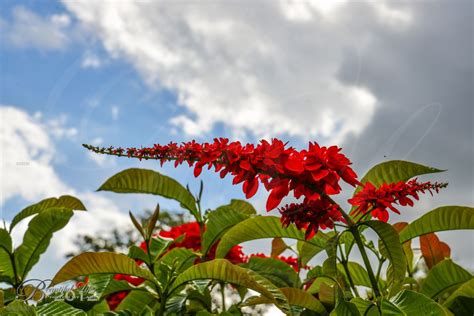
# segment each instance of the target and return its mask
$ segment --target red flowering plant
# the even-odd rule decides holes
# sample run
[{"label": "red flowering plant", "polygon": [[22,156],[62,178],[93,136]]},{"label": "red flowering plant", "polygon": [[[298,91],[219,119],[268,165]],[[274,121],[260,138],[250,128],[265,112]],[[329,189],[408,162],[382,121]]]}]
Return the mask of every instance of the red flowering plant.
[{"label": "red flowering plant", "polygon": [[[71,259],[52,280],[55,284],[80,276],[88,275],[91,283],[108,285],[97,288],[97,296],[117,312],[145,313],[150,311],[158,315],[206,313],[245,313],[247,307],[262,304],[273,304],[286,314],[345,315],[423,314],[440,315],[471,313],[474,299],[472,274],[450,260],[450,248],[434,234],[441,231],[474,228],[474,208],[466,206],[446,206],[436,208],[410,223],[389,224],[390,212],[400,214],[415,203],[423,193],[436,194],[448,184],[417,180],[424,175],[443,171],[407,161],[387,161],[373,167],[360,179],[351,167],[351,162],[337,146],[324,147],[312,142],[304,149],[298,150],[277,139],[261,141],[257,144],[243,144],[220,138],[210,143],[189,142],[180,144],[172,143],[143,148],[100,148],[84,144],[87,149],[100,154],[159,161],[161,165],[171,161],[175,167],[184,164],[194,168],[194,174],[197,178],[204,168],[218,172],[221,178],[231,176],[233,185],[240,184],[247,200],[255,195],[261,186],[268,192],[266,211],[276,210],[275,215],[259,215],[252,205],[242,200],[232,200],[229,204],[205,211],[201,207],[202,187],[197,195],[171,178],[153,170],[133,168],[115,174],[100,187],[99,191],[151,194],[175,200],[194,217],[194,221],[175,227],[160,227],[157,212],[143,225],[130,214],[132,221],[144,240],[141,244],[131,247],[127,256],[114,253],[83,253]],[[259,239],[272,239],[271,255],[244,253],[240,244]],[[355,188],[347,203],[341,203],[343,182]],[[412,241],[415,237],[421,240],[421,249],[412,247]],[[229,292],[237,295],[229,307]],[[221,299],[216,298],[216,291],[221,288]]]}]

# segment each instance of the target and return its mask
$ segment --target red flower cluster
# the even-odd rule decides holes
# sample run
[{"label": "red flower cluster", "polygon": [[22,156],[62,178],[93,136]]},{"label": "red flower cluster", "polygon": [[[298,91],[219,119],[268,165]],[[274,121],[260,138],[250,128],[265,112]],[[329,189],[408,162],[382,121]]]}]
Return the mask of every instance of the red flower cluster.
[{"label": "red flower cluster", "polygon": [[[195,251],[201,251],[201,245],[200,228],[198,222],[189,222],[179,226],[171,227],[169,231],[165,231],[163,230],[158,233],[159,236],[165,238],[176,239],[179,237],[185,235],[182,241],[172,244],[169,249],[172,249],[176,247],[180,247],[194,250]],[[245,262],[245,256],[242,251],[242,247],[238,245],[233,247],[232,247],[225,258],[235,264],[241,263]],[[215,252],[217,247],[217,243],[212,246],[207,255],[207,259],[215,259]],[[146,251],[146,246],[144,242],[139,246]]]},{"label": "red flower cluster", "polygon": [[[289,265],[297,272],[299,271],[298,262],[297,258],[290,256],[287,257],[283,256],[279,256],[274,258],[275,259],[282,261]],[[248,258],[248,260],[253,257],[266,258],[272,258],[262,253],[257,253],[255,254],[251,254]],[[307,269],[309,268],[308,266],[304,266],[303,269]]]},{"label": "red flower cluster", "polygon": [[434,190],[437,194],[440,189],[446,187],[448,183],[437,183],[425,182],[423,183],[417,182],[417,179],[413,179],[407,182],[402,181],[395,183],[387,184],[383,184],[377,189],[372,183],[368,182],[365,184],[363,189],[352,198],[348,200],[349,203],[357,207],[353,215],[365,214],[369,211],[372,216],[382,221],[387,222],[389,215],[387,208],[398,214],[401,214],[393,205],[408,206],[406,205],[413,206],[414,204],[411,198],[418,200],[419,196],[418,193],[424,193],[427,191],[432,195]]},{"label": "red flower cluster", "polygon": [[[214,168],[222,178],[229,174],[233,175],[233,184],[243,183],[243,191],[248,199],[256,193],[261,182],[270,193],[266,204],[267,212],[279,206],[282,199],[292,191],[295,198],[304,198],[303,205],[319,200],[322,196],[338,194],[341,190],[339,183],[340,179],[354,186],[359,184],[355,172],[349,167],[351,163],[347,157],[340,153],[340,148],[335,146],[327,147],[321,147],[316,143],[309,143],[308,149],[299,151],[277,139],[273,139],[269,142],[263,139],[258,145],[249,144],[243,145],[239,142],[231,142],[224,138],[216,138],[213,143],[206,143],[200,144],[193,141],[181,144],[172,143],[165,145],[157,144],[149,148],[101,148],[85,145],[89,149],[99,153],[132,157],[143,159],[155,159],[160,160],[162,164],[169,160],[175,160],[175,167],[184,162],[194,167],[194,175],[198,176],[201,172],[203,167]],[[320,222],[312,222],[313,226],[317,227]],[[327,226],[326,220],[321,227]],[[314,208],[314,204],[305,208]],[[325,208],[318,211],[323,212]]]},{"label": "red flower cluster", "polygon": [[339,206],[333,203],[326,198],[322,197],[318,200],[309,201],[306,203],[292,203],[279,209],[280,214],[282,215],[281,220],[283,226],[287,226],[291,223],[295,223],[298,229],[306,229],[305,239],[308,239],[318,232],[319,228],[323,229],[328,228],[333,228],[336,221],[344,221],[343,217],[339,210]]}]

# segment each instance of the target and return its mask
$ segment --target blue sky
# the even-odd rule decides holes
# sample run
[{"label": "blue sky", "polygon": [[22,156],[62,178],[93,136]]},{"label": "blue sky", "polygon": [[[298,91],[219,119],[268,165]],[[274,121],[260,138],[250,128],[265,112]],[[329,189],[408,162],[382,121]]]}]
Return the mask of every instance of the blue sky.
[{"label": "blue sky", "polygon": [[[353,2],[262,2],[258,4],[147,3],[100,1],[3,1],[0,5],[1,54],[0,101],[2,112],[2,215],[7,221],[24,206],[49,196],[72,193],[83,199],[90,211],[88,215],[79,214],[58,243],[52,245],[51,256],[35,272],[46,277],[62,264],[61,252],[71,246],[70,239],[78,232],[94,233],[110,223],[121,225],[127,222],[125,213],[130,209],[137,212],[154,207],[157,199],[147,196],[121,196],[94,192],[106,178],[127,167],[159,168],[156,163],[106,157],[92,156],[81,147],[82,142],[96,145],[137,146],[194,139],[205,141],[221,136],[252,142],[261,138],[280,137],[299,149],[311,141],[342,146],[361,176],[374,163],[389,159],[407,159],[450,170],[434,180],[449,180],[450,186],[439,198],[422,199],[417,210],[408,210],[399,220],[412,220],[435,206],[451,204],[473,205],[473,126],[472,3]],[[243,198],[242,190],[206,171],[201,177],[206,184],[205,207],[213,208],[233,198]],[[473,261],[473,246],[465,242],[472,233],[465,232],[462,239],[455,234],[441,235],[454,244],[453,257],[465,263]],[[186,167],[163,167],[161,171],[196,189],[199,182]],[[252,200],[260,209],[264,204],[266,193],[261,192]],[[165,208],[177,209],[177,204],[160,199]]]}]

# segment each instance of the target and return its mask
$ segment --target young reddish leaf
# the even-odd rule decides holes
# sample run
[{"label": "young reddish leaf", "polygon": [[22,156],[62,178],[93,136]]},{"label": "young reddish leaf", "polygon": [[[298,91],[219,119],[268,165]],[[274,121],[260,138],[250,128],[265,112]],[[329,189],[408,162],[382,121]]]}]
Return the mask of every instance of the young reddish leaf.
[{"label": "young reddish leaf", "polygon": [[284,241],[279,237],[277,237],[272,240],[271,257],[275,258],[277,257],[287,249],[288,247]]},{"label": "young reddish leaf", "polygon": [[451,248],[445,243],[440,241],[438,237],[437,237],[435,233],[431,233],[424,235],[420,236],[420,245],[422,254],[429,269],[430,269],[438,263],[445,259],[450,257]]}]

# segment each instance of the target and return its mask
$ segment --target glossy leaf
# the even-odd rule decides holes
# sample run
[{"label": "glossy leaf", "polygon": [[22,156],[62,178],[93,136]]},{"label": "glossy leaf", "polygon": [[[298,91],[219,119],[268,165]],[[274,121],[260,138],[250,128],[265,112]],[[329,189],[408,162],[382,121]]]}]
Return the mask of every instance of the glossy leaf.
[{"label": "glossy leaf", "polygon": [[297,245],[297,249],[301,262],[302,266],[306,265],[312,258],[325,249],[328,240],[336,234],[333,232],[324,233],[318,230],[318,233],[307,242],[306,241],[298,240]]},{"label": "glossy leaf", "polygon": [[323,265],[323,272],[325,275],[332,276],[336,276],[337,274],[337,264],[336,266],[337,258],[337,247],[338,243],[339,235],[334,235],[327,243],[327,245],[325,249],[327,253],[328,257],[324,262]]},{"label": "glossy leaf", "polygon": [[54,277],[50,286],[82,276],[92,274],[111,274],[109,273],[131,275],[143,278],[149,280],[154,280],[153,276],[149,271],[139,267],[134,260],[122,254],[107,252],[99,252],[97,253],[85,252],[69,260],[59,271]]},{"label": "glossy leaf", "polygon": [[118,193],[140,193],[157,195],[178,201],[182,206],[190,211],[194,216],[198,216],[198,212],[195,199],[190,192],[175,180],[167,176],[161,174],[155,171],[146,169],[130,168],[116,174],[107,180],[97,191],[110,191]]},{"label": "glossy leaf", "polygon": [[34,316],[38,315],[36,312],[34,307],[29,305],[24,301],[20,300],[14,300],[14,301],[7,305],[4,309],[5,310],[0,310],[1,315],[16,316],[20,315],[23,316]]},{"label": "glossy leaf", "polygon": [[206,224],[206,230],[203,236],[203,243],[202,248],[203,254],[207,254],[212,245],[218,241],[224,233],[237,224],[247,219],[249,215],[245,213],[236,210],[230,205],[226,206],[222,206],[215,210],[208,213],[208,220]]},{"label": "glossy leaf", "polygon": [[[290,238],[305,241],[304,232],[297,229],[295,225],[290,225],[287,227],[282,227],[279,217],[273,216],[256,216],[243,221],[229,229],[222,237],[218,245],[216,252],[216,257],[221,258],[225,257],[225,256],[232,247],[243,242],[266,238],[273,238],[277,237],[286,238]],[[306,241],[320,247],[320,244],[311,239]]]},{"label": "glossy leaf", "polygon": [[195,265],[191,267],[179,275],[171,286],[171,290],[176,289],[189,282],[194,280],[205,279],[217,280],[237,285],[244,286],[255,291],[272,300],[284,311],[289,311],[289,307],[286,298],[278,288],[265,278],[250,269],[247,269],[234,265],[227,260],[223,259],[216,259],[214,260]]},{"label": "glossy leaf", "polygon": [[445,243],[440,241],[438,237],[433,233],[420,236],[420,244],[421,252],[429,270],[438,263],[442,261],[446,258],[450,257],[451,250],[449,246]]},{"label": "glossy leaf", "polygon": [[61,315],[70,316],[68,315],[75,316],[84,316],[88,315],[82,310],[75,308],[72,306],[64,302],[60,301],[55,301],[50,303],[39,306],[36,310],[39,315]]},{"label": "glossy leaf", "polygon": [[[327,311],[320,301],[316,299],[313,295],[300,289],[294,288],[280,288],[281,292],[285,295],[290,305],[302,307],[315,312],[321,315],[327,315]],[[244,306],[249,306],[261,304],[272,304],[271,300],[265,297],[259,296],[261,297],[251,297],[245,302]]]},{"label": "glossy leaf", "polygon": [[437,298],[447,290],[453,290],[457,287],[473,278],[472,274],[453,262],[452,260],[446,259],[434,266],[428,274],[426,278],[423,282],[420,292],[433,299]]},{"label": "glossy leaf", "polygon": [[412,291],[408,290],[404,290],[397,295],[389,301],[385,300],[382,301],[382,307],[381,307],[383,315],[422,315],[445,316],[449,315],[448,311],[440,305],[426,296],[422,294]]},{"label": "glossy leaf", "polygon": [[50,208],[61,209],[75,210],[79,210],[86,211],[85,207],[81,201],[75,197],[69,195],[65,195],[58,198],[48,198],[41,201],[25,208],[13,218],[10,227],[10,231],[21,221],[26,218],[32,215],[37,214],[41,212]]},{"label": "glossy leaf", "polygon": [[360,314],[360,315],[369,316],[379,316],[380,314],[376,305],[372,302],[371,301],[365,300],[359,297],[355,297],[357,298],[353,298],[350,302],[354,304],[357,308]]},{"label": "glossy leaf", "polygon": [[12,240],[10,235],[8,231],[0,227],[0,283],[2,279],[7,280],[13,277],[13,267],[11,261],[10,255],[12,252]]},{"label": "glossy leaf", "polygon": [[376,232],[380,239],[385,253],[381,253],[386,256],[392,266],[393,272],[393,276],[394,280],[403,280],[405,277],[407,266],[406,259],[400,241],[399,236],[395,229],[389,224],[379,221],[369,221],[362,223],[372,228]]},{"label": "glossy leaf", "polygon": [[[406,258],[407,264],[407,269],[409,272],[413,272],[414,266],[413,268],[414,262],[414,255],[413,250],[411,246],[411,240],[409,240],[402,243],[402,247]],[[393,224],[393,226],[398,233],[400,234],[401,231],[408,226],[408,222],[400,222]]]},{"label": "glossy leaf", "polygon": [[[371,287],[371,284],[369,276],[366,270],[365,270],[359,263],[350,261],[346,263],[347,265],[348,270],[354,284],[355,285],[360,286]],[[342,264],[338,262],[337,267],[337,268],[340,274],[344,275],[347,280],[347,275],[345,270]],[[349,284],[348,280],[346,283]]]},{"label": "glossy leaf", "polygon": [[474,229],[474,208],[462,206],[443,206],[435,209],[427,213],[411,223],[400,232],[400,240],[402,243],[410,239],[426,234],[434,232],[450,230],[470,229]]},{"label": "glossy leaf", "polygon": [[230,204],[219,207],[216,209],[218,210],[222,208],[226,208],[226,209],[230,208],[238,212],[249,215],[253,215],[258,214],[253,206],[253,205],[248,202],[244,200],[236,199],[232,199]]},{"label": "glossy leaf", "polygon": [[337,301],[336,306],[332,312],[329,314],[332,316],[355,316],[360,315],[359,311],[356,305],[353,303],[345,300],[341,290],[338,287],[337,294]]},{"label": "glossy leaf", "polygon": [[455,291],[447,298],[443,305],[447,307],[451,306],[458,297],[463,297],[474,298],[474,278],[471,278],[470,280],[464,283]]},{"label": "glossy leaf", "polygon": [[39,261],[40,255],[44,253],[49,245],[51,239],[54,233],[63,228],[68,222],[73,214],[72,210],[59,208],[48,208],[40,213],[31,220],[25,233],[22,244],[14,251],[16,268],[18,274],[23,281],[27,274],[35,264]]},{"label": "glossy leaf", "polygon": [[122,300],[118,306],[117,305],[116,311],[130,311],[134,313],[141,313],[146,307],[149,304],[156,299],[152,294],[146,291],[134,290],[129,292],[126,297]]},{"label": "glossy leaf", "polygon": [[[375,186],[378,187],[382,184],[386,183],[387,184],[402,181],[406,181],[416,176],[433,173],[443,172],[445,170],[442,170],[403,160],[393,160],[378,164],[371,168],[360,181],[363,184],[370,182]],[[355,189],[357,193],[361,188],[360,186]]]},{"label": "glossy leaf", "polygon": [[280,260],[271,258],[250,257],[249,262],[241,265],[240,266],[254,271],[261,275],[269,280],[278,287],[298,287],[300,282],[299,278],[297,274],[292,267],[285,263]]}]

